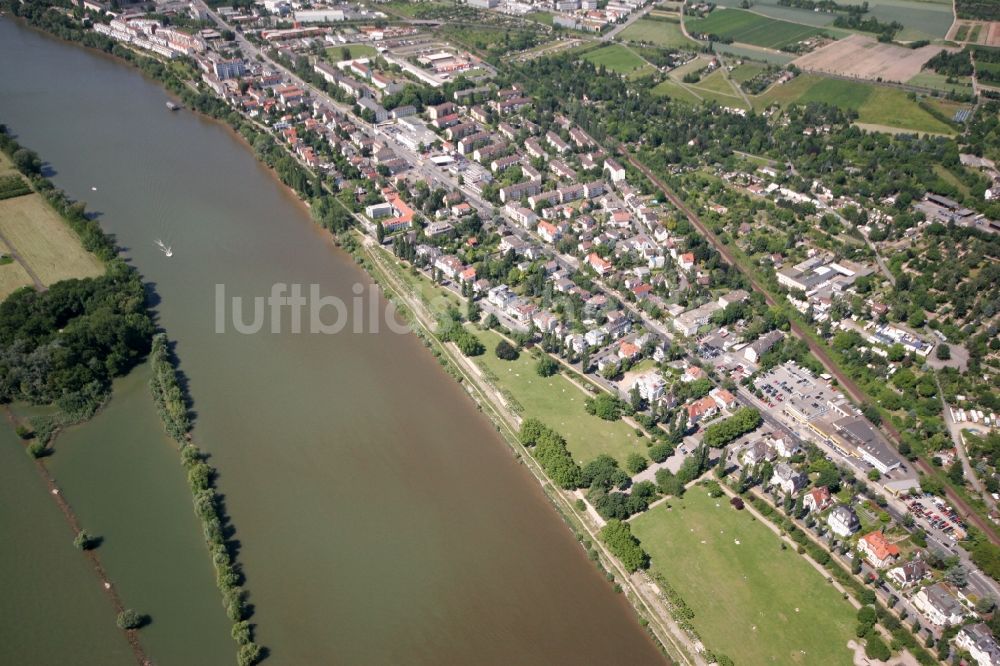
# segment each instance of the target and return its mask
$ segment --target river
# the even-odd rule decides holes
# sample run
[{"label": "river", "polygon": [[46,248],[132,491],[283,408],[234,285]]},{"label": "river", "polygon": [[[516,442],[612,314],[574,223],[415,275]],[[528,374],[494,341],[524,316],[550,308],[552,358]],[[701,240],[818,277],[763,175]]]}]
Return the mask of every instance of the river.
[{"label": "river", "polygon": [[[51,164],[54,183],[95,211],[159,295],[158,319],[175,340],[197,411],[195,437],[221,472],[219,485],[235,524],[260,643],[270,648],[272,664],[663,663],[623,596],[616,595],[576,542],[531,476],[516,462],[494,428],[414,336],[390,333],[297,334],[216,332],[216,285],[225,285],[228,296],[267,296],[275,283],[319,284],[323,293],[350,300],[354,284],[368,285],[368,278],[314,226],[304,208],[227,128],[187,112],[169,113],[163,89],[124,64],[0,19],[0,121]],[[158,237],[174,247],[167,259],[153,243]]]}]

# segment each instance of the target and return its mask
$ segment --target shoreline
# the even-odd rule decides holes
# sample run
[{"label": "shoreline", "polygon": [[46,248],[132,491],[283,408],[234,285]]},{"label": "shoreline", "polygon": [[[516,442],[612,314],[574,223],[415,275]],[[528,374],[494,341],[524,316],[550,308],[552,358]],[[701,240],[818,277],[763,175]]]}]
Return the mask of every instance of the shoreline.
[{"label": "shoreline", "polygon": [[[640,624],[659,650],[674,664],[705,664],[704,660],[671,616],[653,610],[651,602],[644,599],[640,587],[644,580],[635,581],[598,537],[596,531],[574,507],[571,500],[560,491],[521,442],[511,421],[518,418],[499,400],[497,404],[489,398],[489,393],[475,378],[474,373],[464,369],[461,354],[442,341],[429,329],[425,332],[415,328],[414,333],[432,353],[483,414],[489,419],[516,459],[525,466],[541,487],[550,504],[578,541],[589,540],[599,552],[598,571],[607,577],[609,570],[614,572],[608,583],[620,587]],[[329,238],[323,238],[325,229],[312,220],[311,227],[324,242],[330,243],[334,251],[349,255],[352,263],[379,287],[385,297],[399,309],[401,314],[407,313],[418,320],[417,326],[426,327],[407,301],[405,288],[386,286],[377,271],[345,249],[338,236],[329,231]],[[282,182],[273,168],[257,157],[248,141],[237,128],[227,121],[193,108],[186,101],[181,111],[191,112],[203,120],[219,124],[250,151],[255,163],[269,174],[305,212],[310,208],[296,190]],[[74,40],[66,39],[34,25],[20,17],[0,14],[28,28],[71,45],[100,53],[122,64],[138,70],[139,74],[162,88],[167,95],[179,96],[166,86],[166,82],[145,72],[133,61]],[[659,626],[659,633],[650,627],[655,621]],[[403,308],[390,294],[404,301]],[[143,53],[139,57],[160,61]],[[256,124],[240,114],[240,118],[245,122]],[[359,251],[364,251],[364,243],[359,243]],[[351,231],[362,233],[355,226]],[[435,354],[435,343],[440,350]],[[656,603],[666,604],[661,598]],[[638,578],[646,574],[634,574]]]}]

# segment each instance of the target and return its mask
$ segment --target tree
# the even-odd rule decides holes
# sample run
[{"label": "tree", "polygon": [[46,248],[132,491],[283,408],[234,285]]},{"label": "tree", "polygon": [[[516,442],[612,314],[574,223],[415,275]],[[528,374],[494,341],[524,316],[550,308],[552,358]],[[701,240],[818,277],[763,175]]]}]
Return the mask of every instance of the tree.
[{"label": "tree", "polygon": [[648,452],[650,459],[657,463],[661,463],[668,459],[673,453],[674,449],[669,443],[659,443],[652,446],[648,449]]},{"label": "tree", "polygon": [[639,540],[631,534],[629,525],[617,519],[611,519],[600,532],[600,539],[605,542],[613,554],[620,560],[627,571],[631,572],[647,568],[649,563],[649,556],[641,547]]},{"label": "tree", "polygon": [[685,490],[683,482],[669,470],[664,468],[657,471],[655,477],[658,488],[665,495],[679,497],[683,495]]},{"label": "tree", "polygon": [[377,241],[380,245],[383,243],[386,234],[384,225],[380,220],[376,226],[376,233]]},{"label": "tree", "polygon": [[258,663],[262,656],[262,649],[256,644],[251,642],[240,646],[237,657],[237,662],[238,666],[252,666]]},{"label": "tree", "polygon": [[145,616],[130,608],[124,610],[117,615],[117,625],[120,629],[127,630],[137,629],[144,625],[146,620]]},{"label": "tree", "polygon": [[648,462],[646,458],[641,454],[637,452],[633,452],[628,455],[625,463],[625,467],[631,474],[637,474],[647,468]]},{"label": "tree", "polygon": [[950,345],[943,343],[939,344],[936,350],[936,357],[940,360],[946,361],[951,359]]},{"label": "tree", "polygon": [[964,485],[965,479],[963,465],[961,460],[957,460],[948,468],[948,477],[951,482],[957,485]]},{"label": "tree", "polygon": [[585,408],[587,412],[607,421],[614,421],[621,418],[622,406],[622,402],[614,396],[608,393],[601,393],[597,397],[585,400]]},{"label": "tree", "polygon": [[90,534],[85,530],[81,530],[74,539],[73,543],[75,547],[81,550],[90,550],[96,546],[98,542],[98,539]]},{"label": "tree", "polygon": [[877,632],[873,631],[866,637],[865,653],[868,658],[883,661],[888,660],[891,656],[891,652],[889,648],[882,639],[878,636]]},{"label": "tree", "polygon": [[496,356],[500,359],[509,361],[513,361],[519,359],[519,353],[516,347],[515,347],[505,340],[501,340],[497,345],[495,351]]},{"label": "tree", "polygon": [[541,357],[536,365],[536,371],[539,376],[548,377],[556,374],[559,370],[559,363],[547,355]]},{"label": "tree", "polygon": [[15,167],[24,174],[30,176],[40,175],[42,162],[38,155],[33,151],[24,148],[20,148],[13,153],[11,159]]}]

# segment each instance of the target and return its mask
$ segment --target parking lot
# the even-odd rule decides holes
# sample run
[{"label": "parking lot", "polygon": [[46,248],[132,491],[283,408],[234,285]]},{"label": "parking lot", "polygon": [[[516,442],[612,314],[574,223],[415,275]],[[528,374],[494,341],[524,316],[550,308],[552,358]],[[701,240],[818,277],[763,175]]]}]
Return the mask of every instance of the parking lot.
[{"label": "parking lot", "polygon": [[965,526],[952,507],[941,498],[930,495],[926,495],[916,498],[911,498],[906,501],[908,509],[917,521],[926,525],[933,531],[941,534],[953,542],[965,536]]}]

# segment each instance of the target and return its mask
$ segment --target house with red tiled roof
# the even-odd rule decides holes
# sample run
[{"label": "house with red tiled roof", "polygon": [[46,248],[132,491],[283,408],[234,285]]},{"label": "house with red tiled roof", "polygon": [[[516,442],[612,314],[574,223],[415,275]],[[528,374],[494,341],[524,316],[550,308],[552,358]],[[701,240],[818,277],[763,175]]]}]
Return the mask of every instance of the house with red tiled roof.
[{"label": "house with red tiled roof", "polygon": [[606,260],[602,258],[596,253],[592,252],[586,258],[586,263],[590,265],[599,275],[604,275],[612,269],[612,264]]},{"label": "house with red tiled roof", "polygon": [[857,545],[858,551],[864,556],[865,560],[875,568],[880,569],[890,565],[900,554],[899,548],[888,540],[882,531],[874,531],[861,537]]},{"label": "house with red tiled roof", "polygon": [[829,507],[833,502],[831,494],[827,487],[823,486],[812,489],[804,495],[803,505],[806,510],[811,512],[818,511],[822,511]]},{"label": "house with red tiled roof", "polygon": [[622,359],[636,359],[641,353],[641,348],[631,342],[623,341],[620,345],[618,352],[618,357]]},{"label": "house with red tiled roof", "polygon": [[714,400],[710,396],[706,396],[685,406],[686,407],[689,428],[704,418],[712,416],[717,413],[718,408]]},{"label": "house with red tiled roof", "polygon": [[705,373],[699,366],[689,366],[682,377],[682,381],[687,382],[695,381],[705,377]]}]

